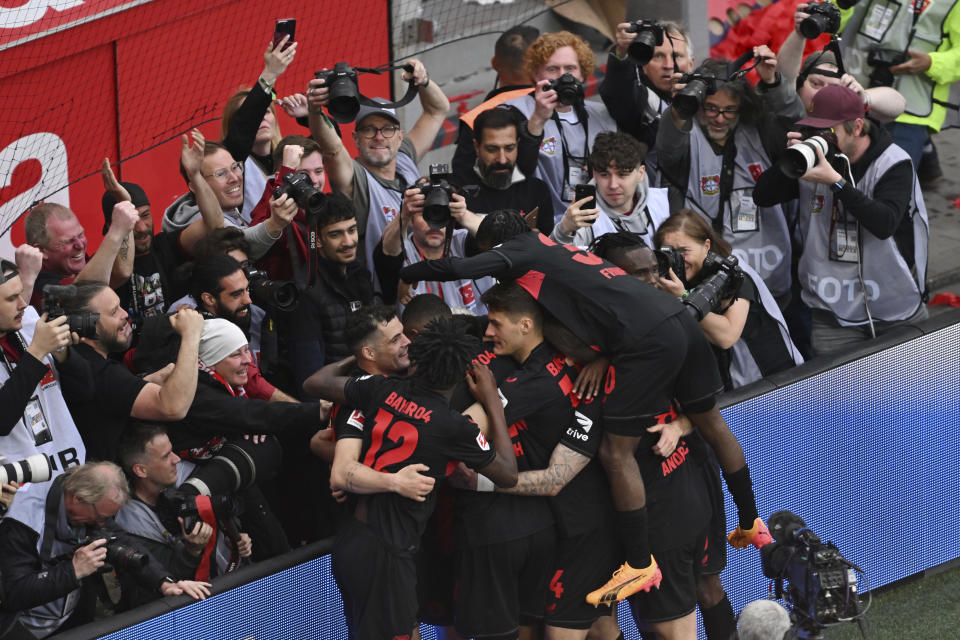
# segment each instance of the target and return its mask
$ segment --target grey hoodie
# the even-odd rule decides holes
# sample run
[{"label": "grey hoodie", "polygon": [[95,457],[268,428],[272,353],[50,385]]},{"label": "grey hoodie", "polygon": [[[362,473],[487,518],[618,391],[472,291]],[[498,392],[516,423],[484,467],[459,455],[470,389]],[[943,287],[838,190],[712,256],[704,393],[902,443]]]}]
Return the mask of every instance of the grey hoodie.
[{"label": "grey hoodie", "polygon": [[[238,209],[232,208],[224,211],[224,227],[236,227],[243,230],[244,236],[251,248],[249,258],[255,261],[262,257],[272,246],[275,241],[269,234],[263,222],[252,227],[243,219]],[[178,231],[184,229],[201,216],[199,209],[192,192],[188,192],[180,197],[165,210],[162,221],[162,231]]]}]

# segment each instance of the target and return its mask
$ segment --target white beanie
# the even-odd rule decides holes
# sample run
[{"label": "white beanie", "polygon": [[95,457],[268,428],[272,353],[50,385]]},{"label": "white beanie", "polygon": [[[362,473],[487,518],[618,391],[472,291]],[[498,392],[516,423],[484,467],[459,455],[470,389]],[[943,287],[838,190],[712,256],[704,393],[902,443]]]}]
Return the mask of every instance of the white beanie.
[{"label": "white beanie", "polygon": [[205,320],[198,351],[199,359],[205,366],[212,367],[237,350],[249,343],[240,327],[225,319],[217,318]]}]

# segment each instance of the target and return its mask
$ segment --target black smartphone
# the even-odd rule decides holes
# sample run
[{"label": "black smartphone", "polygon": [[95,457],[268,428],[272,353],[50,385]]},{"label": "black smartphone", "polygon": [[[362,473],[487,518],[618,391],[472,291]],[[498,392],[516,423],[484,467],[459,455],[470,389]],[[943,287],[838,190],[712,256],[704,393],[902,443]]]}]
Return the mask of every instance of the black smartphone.
[{"label": "black smartphone", "polygon": [[284,50],[294,42],[295,35],[296,19],[278,19],[275,24],[273,43],[274,49],[284,37],[288,35],[289,38],[281,50]]},{"label": "black smartphone", "polygon": [[589,197],[594,199],[581,205],[581,209],[589,209],[596,208],[596,202],[595,198],[596,192],[596,186],[591,184],[580,184],[575,185],[574,196],[574,201],[578,201]]}]

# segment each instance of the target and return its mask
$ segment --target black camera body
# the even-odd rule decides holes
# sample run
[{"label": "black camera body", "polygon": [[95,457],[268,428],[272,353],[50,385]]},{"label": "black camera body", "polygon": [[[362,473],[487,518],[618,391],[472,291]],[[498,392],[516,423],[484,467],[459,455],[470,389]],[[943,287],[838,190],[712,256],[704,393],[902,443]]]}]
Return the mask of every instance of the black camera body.
[{"label": "black camera body", "polygon": [[247,265],[243,270],[248,282],[251,299],[259,307],[285,312],[296,310],[299,300],[299,291],[295,283],[291,281],[279,281],[271,280],[266,272]]},{"label": "black camera body", "polygon": [[869,75],[869,88],[880,87],[889,87],[894,83],[895,77],[889,68],[904,63],[909,59],[909,55],[901,51],[897,51],[880,49],[875,49],[868,52],[867,64],[874,68]]},{"label": "black camera body", "polygon": [[324,194],[315,188],[308,175],[303,172],[294,172],[283,175],[282,184],[275,188],[272,193],[274,199],[279,199],[282,195],[286,195],[295,201],[300,208],[308,212],[319,210],[323,206],[325,199]]},{"label": "black camera body", "polygon": [[805,12],[809,14],[799,25],[799,30],[805,39],[815,39],[824,33],[835,34],[841,26],[841,18],[840,9],[835,5],[829,2],[811,2],[805,6]]},{"label": "black camera body", "polygon": [[76,544],[76,548],[86,546],[99,539],[107,539],[103,546],[106,550],[106,563],[119,571],[136,571],[147,564],[149,560],[148,556],[131,547],[122,544],[116,536],[97,530],[92,530],[87,537]]},{"label": "black camera body", "polygon": [[432,164],[429,168],[429,183],[420,186],[420,193],[426,197],[423,209],[423,218],[432,229],[445,228],[451,221],[450,206],[451,196],[455,193],[455,189],[451,181],[454,179],[447,164]]},{"label": "black camera body", "polygon": [[346,124],[354,121],[360,108],[358,72],[345,62],[337,62],[332,70],[315,71],[315,77],[324,80],[325,85],[331,90],[327,109],[337,123]]},{"label": "black camera body", "polygon": [[48,321],[66,315],[71,332],[76,332],[81,338],[96,338],[96,326],[101,314],[93,312],[85,312],[74,314],[67,314],[63,308],[62,300],[75,297],[77,289],[74,285],[58,285],[48,284],[43,287],[43,304],[41,313],[48,313]]},{"label": "black camera body", "polygon": [[787,581],[786,596],[801,628],[814,632],[827,625],[859,618],[864,612],[861,606],[857,575],[861,570],[844,558],[838,548],[830,542],[823,543],[815,533],[807,528],[802,518],[784,509],[772,514],[768,522],[771,534],[775,541],[761,548],[761,558],[764,575],[777,581],[777,598],[784,593],[783,580]]},{"label": "black camera body", "polygon": [[[178,519],[183,518],[183,529],[189,533],[202,520],[197,502],[198,494],[171,488],[163,491],[158,498],[157,508],[160,520],[168,531],[178,532],[180,528]],[[229,496],[216,494],[209,496],[212,511],[218,522],[225,522],[241,514],[241,502]]]},{"label": "black camera body", "polygon": [[686,120],[693,117],[701,107],[707,95],[715,93],[718,87],[718,78],[712,70],[700,67],[692,73],[684,74],[678,82],[686,85],[675,97],[672,103],[679,116]]},{"label": "black camera body", "polygon": [[686,288],[685,262],[683,253],[670,245],[665,245],[658,249],[653,250],[657,261],[658,271],[659,277],[669,279],[669,273],[671,269],[678,278],[683,282]]},{"label": "black camera body", "polygon": [[723,258],[712,252],[708,252],[700,271],[701,283],[690,291],[683,301],[687,309],[699,322],[707,313],[719,311],[725,299],[733,297],[739,289],[745,276],[738,263],[738,259],[733,255]]},{"label": "black camera body", "polygon": [[666,31],[665,27],[656,21],[636,20],[627,29],[627,33],[637,33],[635,40],[628,46],[628,55],[639,65],[646,65],[653,58],[655,47],[663,45]]},{"label": "black camera body", "polygon": [[585,97],[585,93],[582,83],[569,73],[565,73],[558,78],[552,79],[546,89],[556,91],[559,104],[570,106],[583,104]]}]

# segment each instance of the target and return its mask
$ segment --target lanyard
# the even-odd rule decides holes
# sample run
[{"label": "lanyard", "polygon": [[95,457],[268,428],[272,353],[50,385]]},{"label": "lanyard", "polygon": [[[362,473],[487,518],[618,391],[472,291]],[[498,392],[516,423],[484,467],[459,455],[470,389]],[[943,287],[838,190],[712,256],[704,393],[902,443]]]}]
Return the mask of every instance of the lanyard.
[{"label": "lanyard", "polygon": [[561,192],[565,191],[567,187],[572,187],[569,183],[569,161],[571,158],[585,164],[586,160],[589,155],[589,128],[588,115],[585,107],[579,109],[573,107],[576,114],[582,123],[584,134],[584,143],[583,156],[577,157],[567,153],[568,146],[564,133],[563,122],[559,117],[558,113],[555,109],[551,117],[558,129],[560,137],[563,167],[562,186],[563,188]]}]

